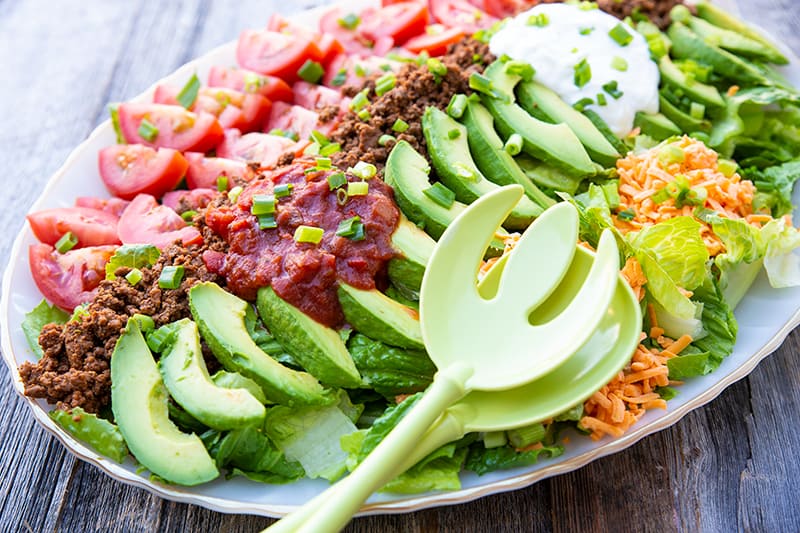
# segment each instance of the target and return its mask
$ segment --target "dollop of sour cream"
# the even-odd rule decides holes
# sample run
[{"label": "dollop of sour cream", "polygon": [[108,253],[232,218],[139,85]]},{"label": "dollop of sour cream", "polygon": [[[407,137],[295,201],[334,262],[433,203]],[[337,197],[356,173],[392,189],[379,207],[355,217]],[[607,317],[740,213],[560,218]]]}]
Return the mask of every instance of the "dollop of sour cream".
[{"label": "dollop of sour cream", "polygon": [[[616,18],[597,9],[567,4],[541,4],[509,20],[490,40],[490,51],[497,56],[507,55],[514,59],[530,63],[536,71],[535,80],[553,90],[570,105],[590,99],[594,103],[585,105],[600,115],[615,134],[622,137],[630,133],[633,128],[635,114],[639,111],[654,113],[659,111],[658,89],[659,73],[657,66],[651,58],[646,38]],[[609,83],[616,82],[616,90],[608,91]],[[620,24],[629,37],[616,28]],[[587,79],[587,63],[591,76]]]}]

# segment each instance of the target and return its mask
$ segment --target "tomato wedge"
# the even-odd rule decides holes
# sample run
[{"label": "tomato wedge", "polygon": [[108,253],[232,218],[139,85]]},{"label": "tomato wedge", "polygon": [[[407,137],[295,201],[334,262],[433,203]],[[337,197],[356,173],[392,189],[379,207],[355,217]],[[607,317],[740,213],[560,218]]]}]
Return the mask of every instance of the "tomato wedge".
[{"label": "tomato wedge", "polygon": [[515,15],[520,12],[531,7],[535,6],[538,2],[534,0],[479,0],[479,6],[489,14],[500,19]]},{"label": "tomato wedge", "polygon": [[177,190],[166,193],[162,199],[162,205],[170,208],[176,212],[181,213],[191,210],[196,211],[207,206],[213,200],[217,197],[219,193],[216,189],[206,188],[199,188],[190,190]]},{"label": "tomato wedge", "polygon": [[339,8],[333,8],[322,15],[319,22],[320,33],[332,35],[342,46],[347,54],[354,54],[364,56],[373,54],[372,47],[374,43],[360,32],[361,22],[351,28],[347,27],[339,22],[350,13]]},{"label": "tomato wedge", "polygon": [[223,176],[228,178],[229,188],[233,187],[232,183],[236,180],[250,181],[252,174],[245,162],[219,157],[208,158],[201,153],[188,152],[184,154],[189,164],[186,174],[186,181],[189,189],[204,188],[216,189],[218,177]]},{"label": "tomato wedge", "polygon": [[218,155],[230,159],[258,162],[263,167],[274,167],[282,155],[291,151],[298,153],[302,151],[304,147],[308,145],[308,141],[298,142],[283,136],[255,132],[242,135],[235,130],[230,130],[226,135],[226,140],[219,146]]},{"label": "tomato wedge", "polygon": [[304,141],[308,140],[313,130],[318,130],[326,134],[332,129],[331,123],[323,124],[319,124],[319,114],[314,111],[298,105],[280,104],[276,103],[271,112],[265,128],[267,132],[279,130],[285,134],[296,135],[298,141]]},{"label": "tomato wedge", "polygon": [[[125,103],[119,105],[118,112],[120,125],[123,135],[128,143],[135,143],[157,148],[170,148],[180,151],[198,151],[205,152],[211,150],[223,139],[223,129],[216,117],[206,112],[194,113],[176,105],[137,103]],[[143,125],[144,120],[148,121]]]},{"label": "tomato wedge", "polygon": [[310,110],[314,110],[329,106],[336,106],[340,104],[343,97],[340,91],[323,86],[309,83],[304,81],[297,81],[292,87],[295,97],[295,104]]},{"label": "tomato wedge", "polygon": [[[221,87],[201,87],[196,99],[190,110],[196,113],[202,111],[212,114],[217,118],[223,128],[236,128],[244,132],[252,131],[260,129],[271,108],[271,101],[259,94],[245,93],[233,89]],[[157,85],[153,98],[154,103],[173,105],[180,105],[177,99],[180,89],[175,87],[164,85]]]},{"label": "tomato wedge", "polygon": [[362,21],[359,28],[359,32],[374,42],[381,38],[390,37],[396,45],[402,45],[411,38],[423,33],[428,22],[429,18],[428,8],[425,4],[416,2],[403,2],[381,7],[364,9],[361,14]]},{"label": "tomato wedge", "polygon": [[180,240],[185,246],[202,243],[202,237],[196,228],[187,224],[173,209],[163,205],[159,205],[153,196],[146,194],[139,194],[131,202],[124,212],[119,222],[118,229],[119,237],[124,244],[152,244],[162,249]]},{"label": "tomato wedge", "polygon": [[35,236],[43,243],[53,245],[67,232],[73,233],[78,241],[76,247],[96,246],[121,243],[117,234],[117,225],[119,217],[101,210],[85,207],[69,207],[43,210],[27,215],[27,219]]},{"label": "tomato wedge", "polygon": [[449,27],[459,27],[469,34],[471,34],[481,29],[491,27],[498,19],[490,15],[484,11],[464,0],[429,0],[430,11],[434,19],[438,22]]},{"label": "tomato wedge", "polygon": [[117,198],[78,197],[75,201],[75,207],[85,207],[103,211],[119,218],[129,203],[129,201]]},{"label": "tomato wedge", "polygon": [[298,79],[298,70],[308,60],[320,61],[322,57],[321,51],[311,39],[302,35],[291,35],[284,33],[265,30],[244,30],[240,35],[237,46],[236,57],[240,66],[263,74],[277,76],[290,83]]},{"label": "tomato wedge", "polygon": [[165,148],[156,149],[137,144],[113,145],[100,150],[98,158],[100,176],[106,186],[111,193],[123,199],[131,199],[140,193],[151,194],[158,197],[175,188],[185,173],[189,163],[177,150]]},{"label": "tomato wedge", "polygon": [[245,69],[234,67],[212,66],[209,71],[208,82],[209,87],[224,87],[251,94],[259,94],[272,101],[282,101],[290,103],[294,100],[290,86],[280,78],[273,76],[265,75]]},{"label": "tomato wedge", "polygon": [[29,263],[33,279],[37,287],[44,297],[53,304],[69,312],[73,311],[75,307],[92,299],[100,282],[105,278],[105,265],[118,247],[113,245],[93,246],[71,250],[62,255],[47,244],[34,244],[29,247]]},{"label": "tomato wedge", "polygon": [[449,28],[441,24],[436,24],[427,27],[426,32],[407,41],[404,46],[408,50],[416,54],[426,51],[431,56],[440,56],[445,54],[449,46],[463,39],[466,34],[460,27],[453,27]]}]

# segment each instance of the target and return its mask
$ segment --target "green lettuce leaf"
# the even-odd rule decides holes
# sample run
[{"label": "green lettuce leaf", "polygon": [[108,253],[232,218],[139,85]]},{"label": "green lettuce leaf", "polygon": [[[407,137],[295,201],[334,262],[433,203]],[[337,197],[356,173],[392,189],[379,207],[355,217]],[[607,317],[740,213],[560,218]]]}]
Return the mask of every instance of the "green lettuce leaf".
[{"label": "green lettuce leaf", "polygon": [[482,442],[471,445],[465,464],[466,469],[482,475],[492,471],[531,465],[537,463],[541,455],[551,458],[561,455],[565,449],[561,445],[545,446],[534,450],[519,452],[510,446],[497,447],[486,449]]},{"label": "green lettuce leaf", "polygon": [[388,398],[392,398],[397,395],[418,392],[424,390],[431,382],[436,369],[426,352],[419,350],[408,350],[390,346],[360,334],[354,334],[348,343],[348,349],[364,382],[379,393]]},{"label": "green lettuce leaf", "polygon": [[148,244],[126,244],[119,247],[111,257],[105,267],[106,279],[111,280],[116,279],[115,272],[119,267],[140,268],[150,267],[157,261],[160,256],[160,251],[156,246]]},{"label": "green lettuce leaf", "polygon": [[118,463],[123,463],[128,454],[128,449],[118,426],[109,421],[87,412],[78,406],[68,412],[58,409],[50,411],[49,416],[60,426],[77,439],[87,444],[99,453],[111,458]]},{"label": "green lettuce leaf", "polygon": [[48,324],[52,323],[63,324],[69,319],[70,315],[57,307],[49,304],[44,298],[34,309],[27,313],[21,325],[23,332],[30,347],[38,360],[43,356],[43,351],[38,341],[39,336],[43,327]]},{"label": "green lettuce leaf", "polygon": [[754,209],[768,208],[774,217],[779,217],[792,212],[793,206],[791,202],[792,190],[795,183],[800,177],[800,158],[776,166],[772,166],[762,170],[752,167],[743,171],[744,177],[752,181],[758,190],[754,203]]},{"label": "green lettuce leaf", "polygon": [[240,474],[255,480],[270,483],[282,483],[301,478],[305,473],[303,467],[297,462],[288,460],[270,439],[255,427],[246,427],[228,432],[218,445],[212,448],[212,454],[218,467],[231,469],[232,475]]},{"label": "green lettuce leaf", "polygon": [[687,290],[691,290],[703,283],[706,276],[706,263],[709,258],[707,249],[701,237],[701,224],[692,217],[682,216],[667,220],[646,228],[634,235],[630,240],[632,246],[638,253],[646,251],[650,254],[669,278],[677,285]]}]

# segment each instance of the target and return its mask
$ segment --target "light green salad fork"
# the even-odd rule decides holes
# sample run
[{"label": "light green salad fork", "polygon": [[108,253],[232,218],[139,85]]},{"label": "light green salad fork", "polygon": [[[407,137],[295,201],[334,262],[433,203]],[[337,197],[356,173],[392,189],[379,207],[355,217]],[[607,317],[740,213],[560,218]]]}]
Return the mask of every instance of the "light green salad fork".
[{"label": "light green salad fork", "polygon": [[479,199],[451,224],[442,236],[429,262],[421,289],[420,318],[426,348],[439,369],[431,386],[411,411],[369,456],[346,478],[341,480],[297,531],[336,531],[343,527],[373,490],[389,481],[410,456],[424,434],[447,408],[471,391],[499,391],[517,388],[545,376],[578,351],[592,335],[605,315],[617,287],[619,263],[616,244],[610,233],[603,236],[590,272],[568,306],[546,323],[532,324],[531,314],[551,296],[569,270],[575,256],[578,224],[575,208],[565,203],[550,208],[526,231],[510,254],[497,283],[497,292],[490,298],[481,297],[477,285],[477,272],[485,250],[499,225],[522,195],[522,187],[508,186]]}]

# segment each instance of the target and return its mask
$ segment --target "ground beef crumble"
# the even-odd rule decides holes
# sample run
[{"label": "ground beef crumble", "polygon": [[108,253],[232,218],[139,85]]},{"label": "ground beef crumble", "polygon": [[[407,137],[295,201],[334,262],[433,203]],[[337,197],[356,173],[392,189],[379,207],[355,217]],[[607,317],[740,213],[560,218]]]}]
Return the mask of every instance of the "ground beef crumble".
[{"label": "ground beef crumble", "polygon": [[[96,296],[80,319],[63,325],[49,324],[44,327],[38,339],[45,355],[35,364],[23,363],[20,368],[20,375],[25,385],[25,394],[30,397],[43,398],[64,410],[79,406],[89,412],[98,412],[110,403],[110,358],[120,332],[131,315],[141,313],[152,317],[157,327],[190,316],[187,293],[189,288],[200,281],[223,281],[207,270],[197,250],[189,250],[176,244],[163,251],[157,263],[152,268],[141,269],[144,277],[134,287],[123,276],[130,270],[122,267],[116,271],[117,279],[102,281]],[[164,265],[184,265],[185,273],[181,286],[173,291],[158,288],[158,279]],[[206,357],[208,363],[213,364],[213,358]]]},{"label": "ground beef crumble", "polygon": [[[631,16],[642,15],[648,17],[651,21],[662,29],[666,29],[669,25],[671,21],[669,15],[670,10],[676,5],[685,3],[681,0],[595,0],[600,9],[621,19]],[[533,3],[562,3],[564,0],[541,0]]]}]

